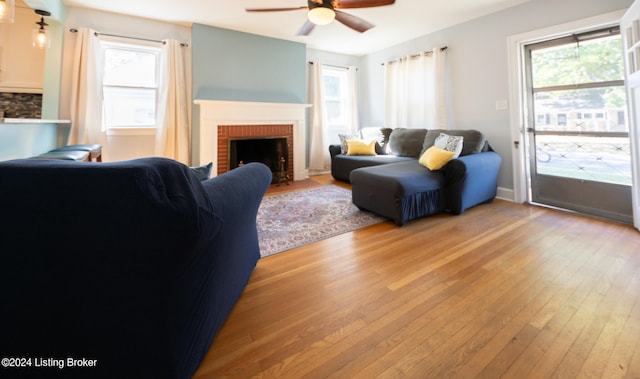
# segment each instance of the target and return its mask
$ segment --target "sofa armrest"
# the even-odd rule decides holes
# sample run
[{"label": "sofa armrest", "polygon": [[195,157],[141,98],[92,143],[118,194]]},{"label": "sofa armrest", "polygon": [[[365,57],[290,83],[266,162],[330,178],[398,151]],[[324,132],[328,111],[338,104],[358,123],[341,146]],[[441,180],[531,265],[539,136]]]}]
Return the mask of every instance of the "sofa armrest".
[{"label": "sofa armrest", "polygon": [[329,150],[331,158],[335,157],[336,155],[341,154],[342,149],[340,144],[333,144],[329,146]]},{"label": "sofa armrest", "polygon": [[487,151],[479,153],[463,156],[453,160],[446,165],[444,169],[445,173],[445,187],[447,203],[447,209],[455,214],[460,214],[470,207],[482,203],[490,201],[496,196],[497,188],[497,177],[501,163],[501,159],[500,155],[492,151]]},{"label": "sofa armrest", "polygon": [[[241,260],[253,260],[252,266],[260,256],[258,244],[256,221],[258,208],[265,193],[272,180],[272,172],[267,166],[261,163],[249,163],[223,174],[202,182],[204,188],[209,197],[213,207],[213,213],[221,219],[222,225],[215,244],[215,250],[226,252],[219,259],[224,261],[218,262],[224,270],[231,271],[235,266],[244,264]],[[238,277],[235,281],[239,283],[249,278]],[[242,252],[250,252],[251,256],[241,256]]]},{"label": "sofa armrest", "polygon": [[260,256],[258,237],[256,223],[257,212],[264,194],[272,179],[271,169],[261,163],[248,163],[219,176],[203,181],[202,184],[211,201],[214,215],[221,219],[219,233],[212,237],[208,245],[209,254],[205,254],[184,272],[184,277],[190,278],[191,296],[200,300],[185,304],[176,309],[177,319],[183,319],[188,321],[189,332],[201,335],[200,345],[181,343],[177,343],[183,351],[187,351],[194,361],[196,367],[206,354],[212,341],[242,293]]},{"label": "sofa armrest", "polygon": [[229,207],[248,207],[257,210],[266,190],[272,181],[272,172],[265,164],[255,163],[249,163],[223,174],[201,182],[214,205]]}]

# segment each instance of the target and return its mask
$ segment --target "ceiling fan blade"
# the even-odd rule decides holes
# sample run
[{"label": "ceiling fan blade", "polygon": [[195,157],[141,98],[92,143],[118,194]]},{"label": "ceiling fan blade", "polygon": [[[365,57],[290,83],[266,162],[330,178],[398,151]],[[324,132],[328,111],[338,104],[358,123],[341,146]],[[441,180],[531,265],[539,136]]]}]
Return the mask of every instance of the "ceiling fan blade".
[{"label": "ceiling fan blade", "polygon": [[297,35],[300,36],[304,36],[309,35],[314,28],[315,26],[315,24],[314,24],[308,20],[307,20],[300,30],[299,31]]},{"label": "ceiling fan blade", "polygon": [[245,11],[248,12],[270,12],[289,11],[307,9],[309,8],[306,6],[300,6],[302,7],[297,7],[277,8],[246,8]]},{"label": "ceiling fan blade", "polygon": [[395,0],[337,0],[334,7],[335,9],[364,8],[391,5],[395,3]]},{"label": "ceiling fan blade", "polygon": [[361,33],[362,33],[374,27],[374,25],[365,20],[355,16],[336,10],[335,11],[336,15],[335,19],[345,25]]}]

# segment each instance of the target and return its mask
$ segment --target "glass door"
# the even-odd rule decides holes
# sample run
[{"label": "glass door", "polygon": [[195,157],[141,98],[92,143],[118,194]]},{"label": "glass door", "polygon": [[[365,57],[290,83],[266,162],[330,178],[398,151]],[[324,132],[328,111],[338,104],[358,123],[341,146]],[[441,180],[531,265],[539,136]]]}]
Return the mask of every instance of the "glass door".
[{"label": "glass door", "polygon": [[531,198],[534,203],[548,205],[632,224],[631,185],[632,181],[629,134],[624,76],[624,59],[619,28],[612,28],[579,34],[526,46],[527,78],[528,120]]}]

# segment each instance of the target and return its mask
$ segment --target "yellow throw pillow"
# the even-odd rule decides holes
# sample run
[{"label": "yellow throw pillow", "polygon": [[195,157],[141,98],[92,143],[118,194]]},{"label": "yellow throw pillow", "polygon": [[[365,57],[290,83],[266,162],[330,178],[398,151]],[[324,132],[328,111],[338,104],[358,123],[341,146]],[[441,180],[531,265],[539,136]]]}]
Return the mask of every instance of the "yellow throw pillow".
[{"label": "yellow throw pillow", "polygon": [[439,170],[455,156],[455,152],[449,151],[444,150],[436,146],[432,146],[423,153],[419,160],[419,163],[424,166],[431,170]]},{"label": "yellow throw pillow", "polygon": [[376,155],[375,149],[375,145],[376,141],[374,140],[367,142],[362,140],[356,139],[346,140],[348,147],[347,154],[345,154],[349,156],[356,155]]}]

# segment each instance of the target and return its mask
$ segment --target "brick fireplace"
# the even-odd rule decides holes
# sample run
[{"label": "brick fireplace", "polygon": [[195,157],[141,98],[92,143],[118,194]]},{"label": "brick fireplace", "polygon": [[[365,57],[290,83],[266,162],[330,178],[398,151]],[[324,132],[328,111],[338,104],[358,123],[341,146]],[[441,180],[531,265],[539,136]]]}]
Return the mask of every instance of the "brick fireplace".
[{"label": "brick fireplace", "polygon": [[289,176],[295,180],[303,180],[308,177],[306,166],[306,151],[305,124],[307,104],[222,101],[214,100],[195,100],[195,104],[199,105],[200,117],[199,134],[200,140],[198,156],[200,161],[195,164],[205,164],[212,161],[215,169],[211,175],[215,176],[227,171],[228,159],[228,139],[238,137],[260,137],[287,136],[289,141],[288,162]]},{"label": "brick fireplace", "polygon": [[[228,171],[229,157],[229,140],[237,138],[250,138],[257,139],[264,138],[283,137],[288,139],[288,157],[294,157],[292,140],[294,142],[293,131],[293,125],[218,125],[218,157],[217,174],[219,175]],[[293,178],[293,164],[288,164],[288,172],[289,178]]]}]

